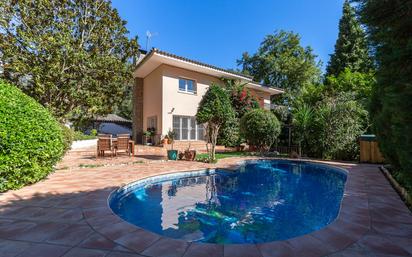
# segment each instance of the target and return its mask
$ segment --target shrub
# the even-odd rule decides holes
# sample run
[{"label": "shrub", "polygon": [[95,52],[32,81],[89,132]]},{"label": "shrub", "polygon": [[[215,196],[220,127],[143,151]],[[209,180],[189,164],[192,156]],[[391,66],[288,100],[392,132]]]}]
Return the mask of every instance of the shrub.
[{"label": "shrub", "polygon": [[240,134],[239,119],[235,117],[232,118],[227,120],[222,127],[219,132],[217,142],[219,145],[223,145],[227,147],[233,147],[238,146],[242,143],[243,143],[244,139],[241,138]]},{"label": "shrub", "polygon": [[74,140],[76,141],[83,140],[87,140],[96,139],[97,137],[96,135],[92,135],[92,134],[89,135],[85,134],[81,131],[74,131]]},{"label": "shrub", "polygon": [[96,137],[98,133],[96,129],[92,129],[90,132],[91,137],[92,136],[95,136]]},{"label": "shrub", "polygon": [[44,107],[12,85],[6,83],[0,80],[0,191],[5,191],[11,189],[16,189],[26,184],[33,183],[47,176],[53,169],[53,167],[63,154],[64,150],[64,145],[62,129],[59,124]]},{"label": "shrub", "polygon": [[368,114],[359,102],[353,100],[351,95],[346,93],[341,93],[339,96],[326,98],[321,102],[315,113],[315,118],[318,129],[311,129],[318,132],[316,134],[312,133],[317,139],[313,141],[313,147],[316,148],[315,144],[319,146],[322,153],[322,158],[327,159],[352,160],[358,159],[359,151],[358,137],[366,131],[367,116]]},{"label": "shrub", "polygon": [[60,124],[62,130],[63,136],[64,152],[68,151],[69,150],[74,139],[74,131],[70,128],[64,125],[65,124]]},{"label": "shrub", "polygon": [[269,111],[261,109],[255,109],[248,112],[241,118],[240,123],[240,129],[242,134],[250,145],[257,147],[261,151],[267,150],[273,144],[280,133],[280,123],[274,114]]}]

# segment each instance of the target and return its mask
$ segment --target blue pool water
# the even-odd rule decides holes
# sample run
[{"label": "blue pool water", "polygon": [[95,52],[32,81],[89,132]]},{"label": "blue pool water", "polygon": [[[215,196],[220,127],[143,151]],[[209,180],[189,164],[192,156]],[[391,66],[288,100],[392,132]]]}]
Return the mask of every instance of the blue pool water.
[{"label": "blue pool water", "polygon": [[235,172],[222,170],[202,171],[157,177],[138,182],[112,195],[110,205],[113,211],[125,220],[140,227],[167,237],[193,241],[223,244],[233,243],[237,244],[266,242],[286,239],[309,233],[327,225],[335,219],[338,213],[346,179],[346,174],[339,169],[328,166],[304,162],[297,162],[281,160],[255,161],[247,162]]}]

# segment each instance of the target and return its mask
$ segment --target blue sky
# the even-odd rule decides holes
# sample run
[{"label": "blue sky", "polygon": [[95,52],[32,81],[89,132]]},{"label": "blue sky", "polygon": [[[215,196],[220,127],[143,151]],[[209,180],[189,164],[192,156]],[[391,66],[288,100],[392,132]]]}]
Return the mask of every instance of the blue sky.
[{"label": "blue sky", "polygon": [[311,46],[316,54],[323,63],[323,69],[329,60],[329,56],[333,51],[338,32],[338,23],[342,10],[343,0],[204,0],[113,0],[113,6],[117,8],[122,18],[127,21],[127,26],[131,36],[138,35],[140,47],[145,48],[146,44],[146,31],[150,31],[155,34],[150,41],[149,48],[154,47],[182,56],[224,68],[236,68],[236,61],[246,51],[254,54],[265,35],[281,29],[301,34],[301,42],[303,46]]}]

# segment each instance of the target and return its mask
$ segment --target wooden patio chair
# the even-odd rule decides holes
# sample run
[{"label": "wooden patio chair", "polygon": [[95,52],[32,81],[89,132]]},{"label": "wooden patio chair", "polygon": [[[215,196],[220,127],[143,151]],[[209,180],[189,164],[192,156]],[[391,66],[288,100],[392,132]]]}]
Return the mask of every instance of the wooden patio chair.
[{"label": "wooden patio chair", "polygon": [[117,137],[128,137],[130,140],[130,134],[117,134]]},{"label": "wooden patio chair", "polygon": [[117,139],[116,154],[120,151],[124,151],[126,153],[130,156],[131,154],[131,150],[129,142],[130,140],[130,136],[122,136],[118,135]]},{"label": "wooden patio chair", "polygon": [[104,158],[105,152],[106,151],[110,151],[111,155],[111,156],[115,155],[115,150],[112,139],[111,135],[109,136],[102,136],[98,137],[97,148],[98,157],[99,156],[103,156]]}]

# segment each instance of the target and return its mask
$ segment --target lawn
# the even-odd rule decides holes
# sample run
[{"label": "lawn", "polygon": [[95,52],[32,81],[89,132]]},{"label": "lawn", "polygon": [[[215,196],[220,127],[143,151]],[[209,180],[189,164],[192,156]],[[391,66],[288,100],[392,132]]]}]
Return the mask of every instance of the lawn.
[{"label": "lawn", "polygon": [[[252,154],[249,152],[218,152],[220,153],[216,153],[216,159],[222,159],[224,158],[235,157],[249,156]],[[197,154],[196,156],[196,160],[202,160],[208,157],[208,155],[207,153],[203,153],[201,154]]]}]

